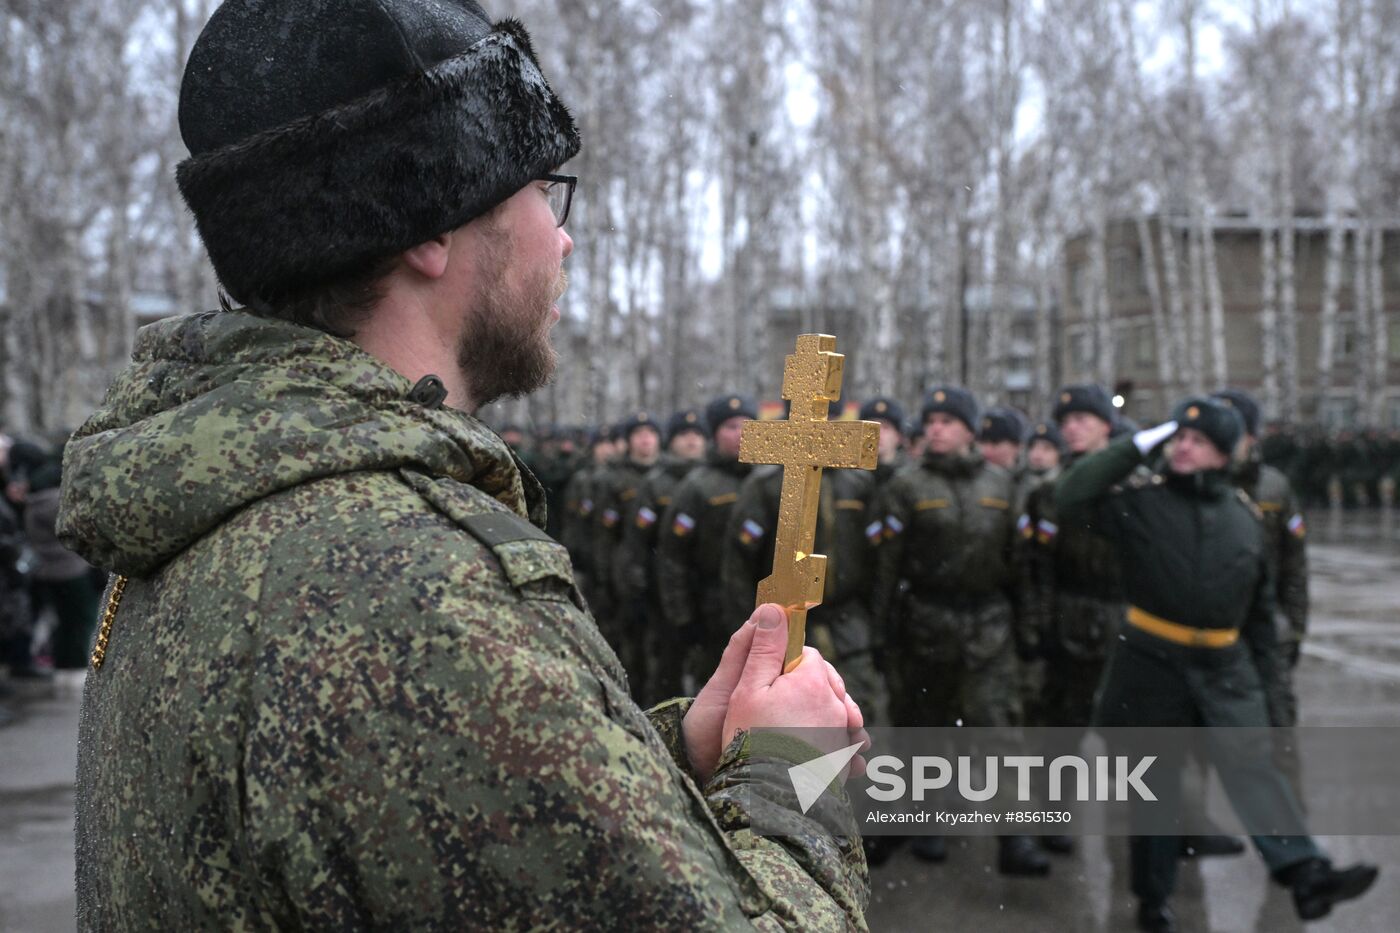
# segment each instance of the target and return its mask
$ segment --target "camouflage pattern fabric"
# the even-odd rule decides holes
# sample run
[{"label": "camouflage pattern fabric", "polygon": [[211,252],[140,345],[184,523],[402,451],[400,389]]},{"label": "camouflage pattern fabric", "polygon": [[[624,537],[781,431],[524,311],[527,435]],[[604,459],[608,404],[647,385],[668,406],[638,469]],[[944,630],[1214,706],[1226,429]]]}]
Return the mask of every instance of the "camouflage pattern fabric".
[{"label": "camouflage pattern fabric", "polygon": [[683,663],[684,673],[699,682],[715,668],[730,636],[752,609],[736,618],[726,608],[720,583],[723,546],[729,514],[738,498],[739,487],[752,470],[752,465],[721,457],[712,449],[703,465],[694,468],[676,488],[671,503],[661,517],[657,545],[657,572],[664,623],[670,630],[671,636],[689,647]]},{"label": "camouflage pattern fabric", "polygon": [[892,722],[904,726],[946,726],[960,720],[967,726],[1008,726],[1021,724],[1022,711],[1014,640],[1023,619],[1017,564],[1020,551],[1012,476],[973,451],[963,456],[927,454],[919,466],[900,473],[882,492],[883,540],[876,553],[877,569],[873,603],[877,620],[884,625]]},{"label": "camouflage pattern fabric", "polygon": [[778,807],[790,790],[783,761],[749,750],[740,733],[702,790],[680,743],[684,700],[645,713],[630,700],[620,664],[583,608],[565,549],[544,535],[540,488],[493,433],[467,414],[413,403],[409,382],[348,342],[235,311],[163,321],[140,332],[133,362],[67,450],[60,535],[98,566],[130,576],[102,668],[88,678],[80,734],[76,825],[79,928],[83,930],[261,928],[437,930],[486,929],[863,929],[868,878],[847,800],[829,801],[824,819],[845,817],[851,838],[830,833],[795,810],[784,817],[795,833],[780,840],[753,835],[750,806]]}]

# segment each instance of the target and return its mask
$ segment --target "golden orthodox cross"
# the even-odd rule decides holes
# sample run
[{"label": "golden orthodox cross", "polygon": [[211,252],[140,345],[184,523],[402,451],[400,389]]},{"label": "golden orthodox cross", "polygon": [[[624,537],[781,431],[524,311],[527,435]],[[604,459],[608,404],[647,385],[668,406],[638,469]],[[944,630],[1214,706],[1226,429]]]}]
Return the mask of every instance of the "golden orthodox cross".
[{"label": "golden orthodox cross", "polygon": [[742,430],[740,456],[742,462],[783,465],[783,479],[772,574],[759,583],[756,604],[777,603],[786,607],[790,624],[784,671],[791,671],[800,659],[805,640],[806,612],[822,602],[827,557],[813,553],[823,468],[875,468],[878,461],[879,426],[874,422],[828,422],[829,403],[840,398],[845,356],[835,352],[835,336],[810,334],[797,337],[796,352],[786,357],[781,397],[792,402],[788,421],[747,422]]}]

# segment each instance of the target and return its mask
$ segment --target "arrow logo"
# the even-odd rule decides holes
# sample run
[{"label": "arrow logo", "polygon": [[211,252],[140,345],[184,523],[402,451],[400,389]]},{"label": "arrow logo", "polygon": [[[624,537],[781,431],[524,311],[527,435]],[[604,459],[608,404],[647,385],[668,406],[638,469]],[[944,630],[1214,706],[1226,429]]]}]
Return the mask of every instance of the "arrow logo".
[{"label": "arrow logo", "polygon": [[849,764],[861,747],[861,742],[811,760],[803,764],[789,768],[789,775],[795,790],[802,813],[806,814],[821,795]]}]

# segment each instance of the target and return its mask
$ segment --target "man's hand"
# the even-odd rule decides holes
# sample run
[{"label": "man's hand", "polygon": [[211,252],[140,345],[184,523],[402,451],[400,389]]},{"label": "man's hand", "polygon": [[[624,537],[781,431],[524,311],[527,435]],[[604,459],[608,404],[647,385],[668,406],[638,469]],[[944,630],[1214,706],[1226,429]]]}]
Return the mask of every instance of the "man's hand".
[{"label": "man's hand", "polygon": [[[707,682],[684,719],[683,730],[688,756],[697,775],[704,781],[712,773],[722,751],[737,731],[759,727],[810,727],[843,728],[853,741],[869,741],[863,729],[863,716],[855,700],[847,696],[839,674],[815,649],[806,648],[800,665],[789,675],[782,674],[788,622],[782,608],[771,604],[760,607],[730,639],[714,675]],[[860,774],[864,763],[857,757],[851,773]]]}]

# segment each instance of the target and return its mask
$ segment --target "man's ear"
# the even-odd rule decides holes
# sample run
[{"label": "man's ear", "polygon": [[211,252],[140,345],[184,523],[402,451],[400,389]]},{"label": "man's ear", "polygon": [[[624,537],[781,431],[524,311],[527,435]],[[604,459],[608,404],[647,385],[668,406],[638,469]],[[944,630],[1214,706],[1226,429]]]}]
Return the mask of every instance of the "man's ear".
[{"label": "man's ear", "polygon": [[433,280],[441,278],[446,272],[453,232],[448,231],[406,250],[402,255],[403,262],[411,269],[420,275]]}]

